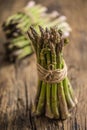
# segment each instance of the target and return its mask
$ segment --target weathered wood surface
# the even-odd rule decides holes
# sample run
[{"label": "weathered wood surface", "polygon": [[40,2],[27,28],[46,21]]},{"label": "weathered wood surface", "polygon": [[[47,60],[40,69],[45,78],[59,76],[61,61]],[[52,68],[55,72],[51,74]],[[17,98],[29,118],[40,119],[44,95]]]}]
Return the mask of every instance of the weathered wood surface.
[{"label": "weathered wood surface", "polygon": [[[19,64],[13,65],[15,64],[9,64],[4,61],[3,62],[3,57],[2,53],[3,49],[2,44],[0,44],[0,130],[87,130],[87,95],[86,97],[87,89],[87,22],[86,24],[87,18],[87,1],[85,0],[78,0],[74,1],[66,0],[62,0],[56,1],[58,0],[53,0],[45,1],[37,0],[37,2],[40,2],[49,7],[49,10],[55,9],[59,11],[63,14],[67,16],[69,22],[72,28],[72,33],[70,39],[70,43],[66,48],[64,51],[66,60],[68,65],[69,75],[70,78],[77,97],[79,102],[72,114],[72,118],[69,119],[63,122],[54,121],[41,117],[43,118],[35,118],[31,117],[31,109],[30,105],[34,98],[35,97],[37,80],[37,75],[35,61],[36,63],[35,55],[31,56],[31,57],[26,59]],[[0,0],[0,12],[2,12],[2,14],[0,17],[0,23],[1,25],[2,21],[6,19],[6,17],[17,11],[26,4],[28,0],[9,0],[5,2],[5,1]],[[2,43],[4,40],[3,34],[1,30],[0,31],[0,38],[1,36],[0,42]]]}]

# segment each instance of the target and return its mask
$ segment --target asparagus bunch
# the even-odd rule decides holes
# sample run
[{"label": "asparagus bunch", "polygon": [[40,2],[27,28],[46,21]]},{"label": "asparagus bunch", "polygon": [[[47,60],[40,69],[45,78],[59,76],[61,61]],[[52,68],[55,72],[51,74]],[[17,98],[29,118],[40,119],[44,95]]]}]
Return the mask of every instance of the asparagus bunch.
[{"label": "asparagus bunch", "polygon": [[[39,76],[39,80],[37,92],[35,103],[33,107],[33,114],[38,115],[36,116],[43,115],[43,114],[47,117],[53,119],[61,119],[63,120],[70,116],[70,111],[77,103],[77,99],[75,98],[73,90],[69,80],[67,76],[67,74],[63,79],[58,82],[58,80],[54,82],[52,82],[52,81],[54,77],[57,78],[55,75],[46,74],[46,75],[43,74],[47,72],[47,70],[51,71],[55,71],[58,69],[63,69],[65,64],[65,62],[63,56],[63,51],[62,53],[63,48],[67,43],[67,39],[63,37],[62,31],[57,29],[56,27],[51,27],[49,30],[48,28],[44,29],[40,26],[39,25],[40,33],[37,33],[33,27],[30,27],[31,30],[28,33],[28,35],[32,42],[36,53],[37,59],[37,67],[40,67],[38,68],[37,68],[40,73],[42,73],[42,76],[40,74]],[[44,72],[42,70],[45,69],[44,71]],[[43,76],[43,78],[42,77]]]},{"label": "asparagus bunch", "polygon": [[44,27],[49,26],[47,27],[58,25],[59,29],[62,29],[63,33],[63,34],[65,37],[68,36],[71,30],[71,29],[67,22],[66,21],[66,17],[64,16],[60,16],[58,12],[56,11],[50,12],[52,13],[47,13],[47,8],[39,4],[35,4],[35,2],[34,1],[30,1],[26,7],[19,12],[9,17],[3,24],[3,26],[2,26],[6,36],[7,40],[6,44],[5,42],[6,56],[7,56],[9,60],[13,61],[22,59],[31,54],[34,52],[31,45],[30,46],[30,41],[26,36],[25,34],[28,30],[30,26],[31,25],[35,27],[38,32],[38,28],[37,25],[42,25]]}]

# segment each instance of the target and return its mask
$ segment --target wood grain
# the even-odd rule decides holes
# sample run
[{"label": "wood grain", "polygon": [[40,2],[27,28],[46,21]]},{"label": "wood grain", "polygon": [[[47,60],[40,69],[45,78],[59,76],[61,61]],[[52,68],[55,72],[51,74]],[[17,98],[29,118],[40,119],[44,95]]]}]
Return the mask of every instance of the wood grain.
[{"label": "wood grain", "polygon": [[[35,55],[31,55],[33,56],[27,58],[21,62],[19,63],[14,64],[10,64],[7,62],[3,60],[3,44],[0,44],[0,130],[87,130],[87,93],[86,95],[87,89],[87,22],[86,24],[87,18],[87,1],[85,0],[77,0],[73,1],[69,0],[54,0],[46,1],[36,0],[36,2],[39,2],[49,7],[49,11],[53,10],[54,9],[58,10],[62,14],[66,15],[70,24],[72,28],[72,33],[70,37],[70,43],[66,48],[64,51],[64,56],[66,61],[67,61],[69,76],[76,95],[78,98],[78,102],[77,106],[72,113],[72,117],[62,122],[54,120],[49,120],[43,117],[36,118],[31,116],[31,102],[33,103],[34,98],[35,98],[37,82],[36,60]],[[0,12],[1,10],[2,14],[0,17],[0,26],[4,20],[10,15],[17,11],[22,7],[29,1],[27,0],[9,0],[5,3],[4,1],[0,0]],[[3,33],[1,29],[0,30],[0,37],[1,35],[0,42],[2,43],[5,41]]]}]

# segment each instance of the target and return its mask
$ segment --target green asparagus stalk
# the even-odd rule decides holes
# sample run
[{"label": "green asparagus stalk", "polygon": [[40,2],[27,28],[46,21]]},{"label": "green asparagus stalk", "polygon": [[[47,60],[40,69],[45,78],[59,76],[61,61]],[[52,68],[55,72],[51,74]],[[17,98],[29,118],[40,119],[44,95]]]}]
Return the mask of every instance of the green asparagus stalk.
[{"label": "green asparagus stalk", "polygon": [[77,98],[76,98],[73,90],[70,82],[68,78],[67,77],[68,83],[68,87],[70,95],[72,99],[76,106],[77,102],[78,104]]},{"label": "green asparagus stalk", "polygon": [[[63,82],[62,81],[56,85],[58,85],[58,91],[59,105],[60,113],[61,119],[66,119],[69,115],[67,104],[65,97],[65,95],[63,87]],[[57,62],[57,66],[60,70],[62,67],[62,60],[60,52],[59,53],[57,59],[58,60]]]},{"label": "green asparagus stalk", "polygon": [[[4,22],[2,28],[3,26],[3,32],[4,30],[7,39],[7,43],[8,44],[4,45],[8,47],[5,47],[7,54],[6,52],[6,56],[11,54],[9,53],[8,52],[8,51],[12,53],[13,49],[14,50],[13,48],[15,48],[15,52],[13,53],[16,53],[18,55],[21,53],[18,53],[18,47],[19,49],[20,52],[23,52],[24,51],[20,51],[21,48],[26,47],[26,45],[29,46],[30,42],[28,38],[27,37],[27,41],[24,40],[25,38],[26,40],[25,34],[28,30],[31,25],[33,25],[39,33],[38,26],[36,25],[40,25],[39,24],[45,28],[47,25],[47,27],[54,26],[58,26],[59,24],[59,29],[60,27],[63,31],[63,35],[66,36],[68,36],[71,30],[70,26],[64,21],[66,21],[66,17],[62,16],[59,15],[57,11],[53,11],[52,13],[47,13],[47,8],[39,4],[35,4],[35,2],[30,1],[28,5],[23,9],[18,12],[12,16],[11,16]],[[20,60],[19,58],[15,59],[17,58],[12,57],[12,55],[7,57],[9,57],[9,60],[13,59],[14,59],[14,61],[19,59]],[[29,54],[28,54],[28,53],[24,52],[26,58],[26,54],[27,54],[30,55],[30,53],[34,52],[34,50],[32,49],[31,50],[31,51],[29,50]],[[22,39],[24,41],[21,41],[21,36],[22,37],[24,37],[24,39]],[[18,57],[22,58],[22,53],[21,56],[15,56]],[[32,47],[30,47],[31,49]],[[26,50],[25,48],[24,50]],[[24,54],[23,55],[24,57]],[[11,59],[10,58],[11,56]]]},{"label": "green asparagus stalk", "polygon": [[[37,59],[37,63],[45,69],[43,73],[43,71],[42,69],[40,70],[41,74],[45,76],[43,77],[45,78],[38,77],[40,78],[39,81],[37,92],[36,100],[35,101],[34,114],[38,116],[43,115],[51,119],[59,119],[63,120],[68,118],[70,115],[70,109],[74,107],[76,105],[77,101],[77,100],[74,95],[74,93],[67,75],[60,80],[53,82],[53,77],[56,75],[52,75],[52,71],[56,71],[59,69],[63,69],[65,64],[63,57],[62,52],[63,47],[66,45],[67,40],[63,37],[62,32],[63,31],[56,29],[58,28],[53,27],[48,30],[48,28],[44,29],[40,26],[39,27],[40,31],[41,32],[37,33],[32,26],[30,29],[31,31],[28,32],[28,35],[33,44],[36,53]],[[44,75],[45,72],[46,74]],[[51,72],[49,73],[47,72]]]},{"label": "green asparagus stalk", "polygon": [[[58,104],[57,91],[57,84],[55,83],[53,84],[52,85],[52,98],[51,96],[52,100],[51,98],[52,102],[52,111],[54,115],[54,118],[59,118],[59,113],[58,106],[59,108]],[[57,69],[57,65],[56,58],[55,46],[51,43],[52,44],[51,47],[51,54],[52,66],[52,70],[53,70]]]},{"label": "green asparagus stalk", "polygon": [[[51,102],[52,104],[51,99],[51,94],[52,88],[51,84],[47,83],[46,88],[46,114],[45,115],[50,118],[53,118],[54,116],[52,112]],[[47,69],[49,69],[49,65],[51,64],[51,57],[49,49],[48,52],[46,55],[47,65]],[[53,100],[53,102],[54,102],[54,101]]]},{"label": "green asparagus stalk", "polygon": [[[30,44],[29,43],[27,40],[23,39],[24,40],[20,40],[17,42],[12,41],[13,44],[9,44],[9,47],[10,49],[18,47],[16,48],[22,48]],[[16,40],[15,39],[15,41],[16,41]]]},{"label": "green asparagus stalk", "polygon": [[[36,115],[40,115],[43,114],[44,110],[45,112],[44,108],[45,104],[46,90],[46,83],[44,82],[42,82],[40,95],[37,106],[36,111]],[[44,56],[43,49],[40,54],[41,58],[41,64],[43,67],[46,66],[46,61]]]},{"label": "green asparagus stalk", "polygon": [[75,104],[72,99],[70,94],[68,86],[68,81],[66,77],[63,82],[64,89],[65,93],[66,101],[67,99],[67,104],[69,108],[73,108],[75,105]]}]

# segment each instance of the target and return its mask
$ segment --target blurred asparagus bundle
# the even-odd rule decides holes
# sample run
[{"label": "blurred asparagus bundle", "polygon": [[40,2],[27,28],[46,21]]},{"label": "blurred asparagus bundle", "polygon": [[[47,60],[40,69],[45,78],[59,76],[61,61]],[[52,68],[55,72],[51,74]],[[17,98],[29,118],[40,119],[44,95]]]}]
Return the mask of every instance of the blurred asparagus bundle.
[{"label": "blurred asparagus bundle", "polygon": [[37,25],[41,24],[44,28],[45,27],[47,26],[48,28],[52,26],[56,26],[63,31],[63,35],[64,37],[68,36],[71,30],[71,29],[67,22],[66,21],[66,17],[64,16],[60,16],[58,12],[56,11],[50,12],[52,13],[47,13],[47,8],[43,6],[40,4],[35,4],[35,2],[34,1],[30,1],[26,7],[24,9],[17,13],[12,16],[9,17],[3,24],[3,26],[2,26],[6,36],[7,40],[7,42],[5,44],[6,54],[7,58],[11,61],[19,60],[26,57],[26,56],[30,55],[34,52],[32,46],[30,45],[30,41],[27,37],[25,33],[27,32],[31,24],[33,26],[38,30]]},{"label": "blurred asparagus bundle", "polygon": [[29,28],[32,30],[28,32],[28,35],[32,42],[36,53],[37,59],[37,67],[39,76],[39,80],[36,98],[35,103],[33,107],[33,114],[37,115],[38,116],[44,114],[46,117],[54,119],[65,119],[70,116],[70,112],[69,110],[73,108],[77,104],[77,100],[74,95],[72,87],[69,80],[67,76],[67,68],[65,62],[63,58],[63,54],[62,50],[63,48],[67,43],[67,39],[65,38],[63,38],[62,32],[56,28],[53,27],[49,29],[48,28],[44,29],[40,26],[39,26],[41,34],[37,33],[33,27]]}]

